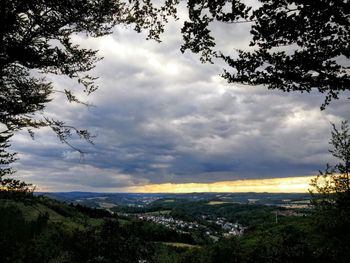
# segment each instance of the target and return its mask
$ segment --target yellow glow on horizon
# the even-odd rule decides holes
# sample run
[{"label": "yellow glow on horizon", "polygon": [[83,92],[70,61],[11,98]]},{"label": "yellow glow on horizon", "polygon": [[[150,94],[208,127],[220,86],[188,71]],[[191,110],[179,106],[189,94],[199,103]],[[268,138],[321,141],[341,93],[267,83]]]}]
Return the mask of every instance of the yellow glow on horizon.
[{"label": "yellow glow on horizon", "polygon": [[226,181],[222,181],[211,183],[183,183],[179,184],[169,183],[129,187],[127,192],[154,193],[180,193],[203,192],[256,192],[285,193],[297,193],[308,192],[310,181],[316,176],[307,176],[303,177],[274,178],[268,179],[254,179],[244,180]]}]

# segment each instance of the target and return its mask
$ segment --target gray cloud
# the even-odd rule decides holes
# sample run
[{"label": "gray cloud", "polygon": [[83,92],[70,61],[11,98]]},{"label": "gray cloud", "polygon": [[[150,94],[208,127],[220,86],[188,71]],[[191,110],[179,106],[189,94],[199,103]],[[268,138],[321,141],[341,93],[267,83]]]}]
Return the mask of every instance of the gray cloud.
[{"label": "gray cloud", "polygon": [[[253,87],[227,84],[219,75],[222,71],[222,64],[201,64],[196,56],[191,54],[181,54],[179,50],[181,39],[177,32],[178,26],[173,25],[164,37],[164,43],[159,44],[144,40],[144,36],[120,27],[113,35],[97,39],[87,39],[82,36],[76,36],[76,41],[90,48],[99,49],[104,60],[98,64],[93,73],[101,78],[97,81],[100,88],[90,99],[96,107],[86,108],[80,105],[67,104],[60,94],[47,108],[47,115],[61,119],[78,127],[87,128],[98,135],[93,146],[73,138],[72,144],[88,152],[82,157],[67,146],[59,143],[53,134],[45,129],[37,132],[36,140],[32,141],[24,132],[16,135],[13,140],[14,149],[18,151],[20,159],[16,165],[19,178],[51,190],[121,190],[125,187],[153,183],[208,182],[249,178],[267,178],[316,174],[318,169],[322,169],[327,161],[332,161],[327,151],[331,128],[330,122],[338,123],[343,119],[349,119],[348,102],[345,95],[322,113],[319,109],[324,97],[316,93],[310,94],[286,93],[267,90],[263,87]],[[228,39],[243,37],[235,44],[242,47],[246,40],[242,31],[235,31],[225,37],[225,31],[221,30],[220,44],[224,45]],[[60,87],[76,85],[65,78],[49,76],[56,86]]]}]

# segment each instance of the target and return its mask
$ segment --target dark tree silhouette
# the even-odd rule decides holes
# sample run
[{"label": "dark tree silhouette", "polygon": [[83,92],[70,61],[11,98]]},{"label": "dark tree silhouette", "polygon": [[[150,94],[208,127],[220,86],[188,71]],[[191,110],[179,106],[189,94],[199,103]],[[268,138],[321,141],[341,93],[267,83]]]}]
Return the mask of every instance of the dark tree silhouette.
[{"label": "dark tree silhouette", "polygon": [[314,196],[313,200],[315,205],[321,208],[339,208],[343,210],[349,210],[350,206],[350,133],[348,121],[343,121],[341,124],[339,130],[333,123],[333,130],[331,136],[330,144],[332,147],[329,151],[339,162],[333,166],[328,164],[325,171],[320,173],[316,178],[312,180],[311,185],[312,187],[311,192]]},{"label": "dark tree silhouette", "polygon": [[350,238],[350,180],[349,176],[350,170],[350,134],[348,121],[343,121],[339,129],[333,125],[333,129],[330,143],[332,147],[329,152],[339,161],[334,166],[328,165],[325,171],[320,173],[316,178],[312,180],[311,186],[312,202],[315,208],[314,226],[318,234],[317,243],[317,249],[314,255],[319,258],[318,262],[348,262],[350,258],[349,252],[350,248],[349,242]]},{"label": "dark tree silhouette", "polygon": [[52,119],[45,116],[43,111],[48,102],[52,100],[52,92],[59,92],[65,94],[69,102],[75,102],[88,105],[76,96],[74,90],[69,87],[59,90],[45,79],[46,74],[53,74],[66,76],[76,81],[88,96],[98,88],[94,84],[95,77],[89,75],[88,73],[99,59],[96,50],[85,49],[73,43],[71,37],[75,34],[85,34],[92,37],[98,37],[111,33],[112,28],[118,24],[131,25],[138,33],[142,30],[148,31],[148,37],[159,41],[159,35],[164,29],[164,21],[176,11],[172,2],[168,0],[161,6],[155,6],[149,1],[94,0],[3,0],[0,3],[0,166],[0,179],[11,172],[7,165],[15,160],[12,155],[6,151],[9,146],[9,139],[16,130],[27,128],[31,136],[35,136],[32,129],[43,127],[50,127],[62,142],[66,143],[76,150],[81,151],[69,143],[69,139],[74,135],[91,142],[92,136],[87,130],[77,128],[60,120]]},{"label": "dark tree silhouette", "polygon": [[6,168],[0,169],[0,181],[1,183],[1,178],[6,175],[14,173],[13,172],[13,171],[8,165],[15,161],[15,155],[16,154],[7,152],[7,150],[10,146],[10,144],[8,142],[9,138],[13,135],[9,134],[10,135],[4,135],[0,136],[0,165]]},{"label": "dark tree silhouette", "polygon": [[[270,89],[276,89],[288,92],[290,91],[309,92],[316,90],[325,94],[325,100],[321,107],[323,109],[334,99],[338,99],[339,94],[350,89],[349,61],[350,55],[350,1],[326,0],[315,1],[293,0],[260,0],[257,7],[247,6],[241,0],[219,0],[215,1],[207,0],[188,0],[189,21],[185,22],[182,30],[185,42],[181,51],[188,49],[195,53],[200,53],[202,61],[211,61],[215,56],[223,59],[229,67],[224,71],[223,77],[229,82],[238,82],[253,85],[264,85]],[[211,23],[219,21],[225,23],[250,23],[252,39],[249,46],[254,47],[253,51],[236,50],[235,55],[226,55],[215,49],[216,41],[211,33]],[[234,47],[234,38],[232,42]]]}]

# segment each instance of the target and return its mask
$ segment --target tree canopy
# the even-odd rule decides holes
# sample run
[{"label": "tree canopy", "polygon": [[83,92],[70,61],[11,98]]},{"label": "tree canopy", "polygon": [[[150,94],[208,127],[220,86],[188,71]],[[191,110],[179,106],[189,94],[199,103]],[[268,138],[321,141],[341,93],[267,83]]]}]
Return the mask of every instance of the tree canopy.
[{"label": "tree canopy", "polygon": [[[325,100],[321,107],[322,110],[334,99],[338,99],[339,94],[350,89],[349,61],[350,55],[350,1],[330,0],[312,1],[290,0],[259,0],[256,7],[246,5],[245,1],[235,0],[204,1],[200,0],[188,0],[189,21],[184,24],[182,31],[184,35],[183,51],[187,49],[200,54],[203,61],[211,61],[215,56],[224,60],[228,67],[224,72],[223,76],[229,83],[238,82],[253,85],[264,85],[270,89],[276,89],[288,92],[290,91],[309,92],[316,90],[325,94]],[[230,23],[234,24],[243,23],[250,23],[252,39],[250,45],[254,51],[237,50],[233,55],[225,54],[215,49],[216,42],[211,31],[211,25],[215,22]],[[234,49],[235,39],[231,41]]]},{"label": "tree canopy", "polygon": [[52,119],[45,116],[44,110],[48,102],[52,101],[52,93],[57,92],[65,94],[68,101],[86,104],[75,95],[73,87],[78,86],[73,84],[60,90],[44,77],[48,74],[63,75],[75,80],[87,95],[98,89],[94,84],[95,77],[88,74],[98,60],[97,51],[83,48],[73,43],[72,38],[73,34],[85,34],[92,37],[98,37],[111,33],[114,26],[118,24],[131,25],[138,33],[142,30],[148,31],[148,37],[159,41],[159,35],[164,29],[164,24],[158,21],[166,21],[168,17],[176,13],[171,1],[165,1],[164,5],[155,6],[149,1],[90,0],[30,0],[26,1],[16,0],[5,0],[0,2],[0,136],[0,156],[1,172],[0,177],[12,172],[5,166],[14,161],[13,154],[8,153],[9,139],[14,132],[23,128],[27,128],[31,136],[33,136],[32,128],[51,127],[61,141],[69,144],[69,138],[75,134],[81,138],[91,142],[91,134],[86,130],[78,128],[61,120]]},{"label": "tree canopy", "polygon": [[350,234],[349,230],[350,222],[350,180],[349,176],[350,168],[350,134],[348,121],[343,121],[339,127],[333,126],[330,143],[331,147],[329,151],[338,162],[333,165],[327,164],[325,171],[321,172],[316,178],[312,180],[311,185],[312,203],[316,209],[314,211],[316,216],[314,222],[317,232],[321,233],[318,238],[317,245],[318,249],[314,254],[327,259],[328,262],[349,261],[349,256],[347,252],[350,248],[349,244]]},{"label": "tree canopy", "polygon": [[334,165],[330,165],[328,164],[324,172],[321,171],[319,175],[314,179],[312,181],[311,186],[313,187],[312,192],[314,195],[314,203],[321,208],[339,208],[342,210],[349,210],[350,204],[350,133],[348,121],[343,121],[338,129],[333,123],[333,129],[330,142],[331,148],[329,151],[339,162]]}]

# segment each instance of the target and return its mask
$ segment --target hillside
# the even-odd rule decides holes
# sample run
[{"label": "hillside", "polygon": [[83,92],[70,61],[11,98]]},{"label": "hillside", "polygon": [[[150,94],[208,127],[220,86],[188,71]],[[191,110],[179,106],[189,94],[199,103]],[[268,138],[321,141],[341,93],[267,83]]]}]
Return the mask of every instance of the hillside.
[{"label": "hillside", "polygon": [[[173,199],[165,198],[156,200],[142,208],[143,212],[137,211],[138,207],[118,206],[114,213],[107,210],[86,207],[79,204],[69,204],[43,196],[28,195],[14,198],[10,196],[0,198],[0,262],[9,263],[26,262],[30,263],[55,262],[59,263],[116,262],[191,263],[238,262],[247,263],[268,262],[349,262],[350,254],[347,248],[349,239],[349,216],[344,212],[341,217],[331,214],[322,214],[312,209],[302,216],[287,212],[286,208],[280,208],[278,221],[275,220],[275,207],[256,204],[239,204],[213,200]],[[133,213],[120,211],[131,208],[136,209]]]},{"label": "hillside", "polygon": [[44,197],[28,197],[23,200],[16,200],[0,199],[0,225],[1,229],[0,244],[0,262],[89,262],[136,262],[140,259],[147,256],[147,246],[135,236],[131,228],[132,222],[120,221],[106,211],[79,207],[73,207],[63,203]]}]

